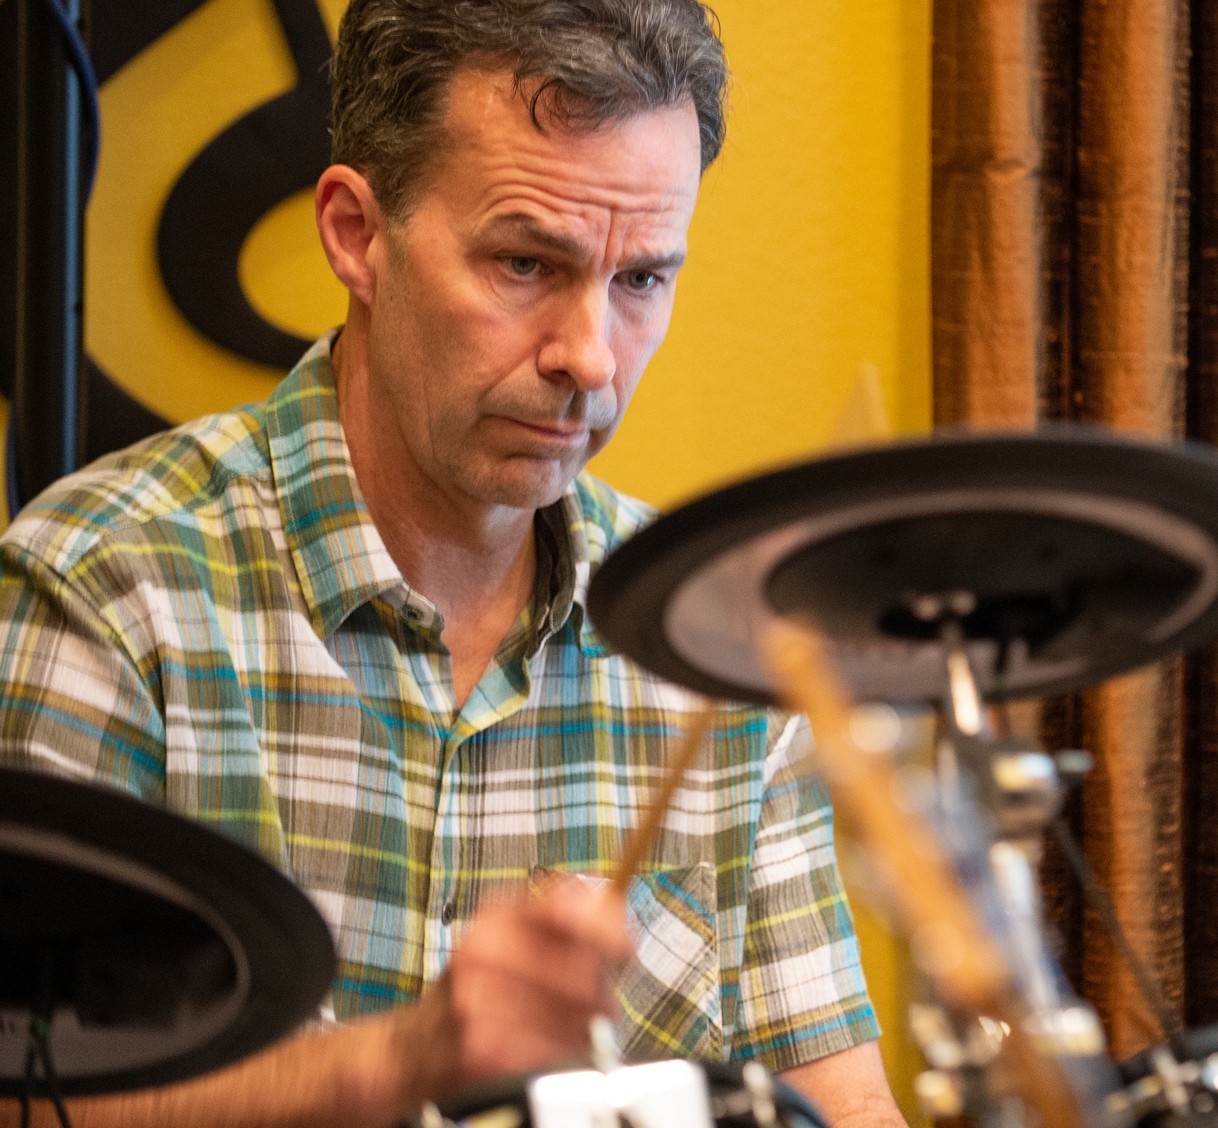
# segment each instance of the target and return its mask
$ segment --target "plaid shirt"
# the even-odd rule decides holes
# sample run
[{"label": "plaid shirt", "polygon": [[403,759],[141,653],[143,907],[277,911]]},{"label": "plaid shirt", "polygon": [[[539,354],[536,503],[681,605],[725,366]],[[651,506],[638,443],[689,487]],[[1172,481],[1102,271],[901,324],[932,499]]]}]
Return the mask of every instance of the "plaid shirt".
[{"label": "plaid shirt", "polygon": [[[209,418],[153,438],[57,484],[25,510],[0,542],[0,760],[113,782],[181,813],[218,825],[272,860],[311,894],[336,936],[341,961],[332,1000],[339,1019],[415,999],[441,972],[482,896],[494,887],[523,886],[540,869],[606,878],[699,701],[604,648],[584,615],[584,595],[592,568],[651,514],[586,475],[538,519],[539,589],[473,693],[457,711],[438,609],[403,580],[362,503],[338,417],[327,338],[322,339],[263,405]],[[756,1057],[781,1070],[877,1035],[833,852],[831,812],[822,789],[797,763],[808,742],[802,721],[749,707],[728,706],[667,815],[658,843],[628,895],[639,956],[620,984],[622,1042],[630,1057]]]}]

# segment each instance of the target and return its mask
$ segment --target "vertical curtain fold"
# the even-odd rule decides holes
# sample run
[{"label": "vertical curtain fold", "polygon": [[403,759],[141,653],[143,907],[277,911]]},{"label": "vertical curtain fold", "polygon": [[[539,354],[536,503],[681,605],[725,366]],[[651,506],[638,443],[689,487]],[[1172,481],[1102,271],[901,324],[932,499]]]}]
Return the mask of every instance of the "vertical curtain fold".
[{"label": "vertical curtain fold", "polygon": [[[1086,1],[1081,6],[1075,175],[1075,326],[1071,400],[1078,418],[1154,438],[1172,438],[1184,433],[1188,252],[1188,29],[1179,16],[1185,6],[1165,0]],[[1176,659],[1107,683],[1084,696],[1083,744],[1095,754],[1097,767],[1084,784],[1083,835],[1088,857],[1115,905],[1125,936],[1158,979],[1175,1016],[1183,1007],[1183,911],[1181,814],[1182,724],[1181,661]],[[1163,1033],[1103,929],[1091,920],[1084,927],[1083,992],[1103,1016],[1114,1053],[1121,1057],[1162,1039]]]},{"label": "vertical curtain fold", "polygon": [[[1021,427],[1052,418],[1100,424],[1142,436],[1218,438],[1218,182],[1218,6],[1177,0],[937,0],[934,10],[932,121],[932,300],[936,423]],[[1041,703],[1036,723],[1050,751],[1082,744],[1097,761],[1070,811],[1089,857],[1134,948],[1160,981],[1175,1020],[1197,1025],[1218,1019],[1218,974],[1210,967],[1218,932],[1218,848],[1207,815],[1218,801],[1218,667],[1208,656],[1167,661],[1072,698]],[[1056,859],[1045,866],[1046,900],[1065,945],[1064,968],[1104,1021],[1114,1055],[1122,1057],[1163,1040],[1156,1017]]]},{"label": "vertical curtain fold", "polygon": [[[932,286],[934,402],[936,423],[1032,424],[1036,416],[1037,328],[1039,321],[1039,265],[1033,236],[1037,210],[1038,102],[1033,93],[1035,11],[1029,4],[938,3],[933,8],[932,191],[932,264],[937,285]],[[959,380],[963,372],[986,372],[984,380]]]}]

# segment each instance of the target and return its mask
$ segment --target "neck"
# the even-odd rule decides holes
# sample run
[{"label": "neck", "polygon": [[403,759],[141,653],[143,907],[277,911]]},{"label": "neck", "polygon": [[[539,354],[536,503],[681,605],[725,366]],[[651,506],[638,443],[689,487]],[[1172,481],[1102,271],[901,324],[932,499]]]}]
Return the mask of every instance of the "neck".
[{"label": "neck", "polygon": [[461,705],[532,595],[536,566],[534,511],[491,505],[447,493],[415,475],[394,454],[393,434],[385,432],[385,413],[376,411],[369,392],[360,334],[343,331],[332,352],[339,397],[339,412],[359,487],[384,544],[408,583],[435,604],[445,620],[443,636],[452,657],[456,704]]}]

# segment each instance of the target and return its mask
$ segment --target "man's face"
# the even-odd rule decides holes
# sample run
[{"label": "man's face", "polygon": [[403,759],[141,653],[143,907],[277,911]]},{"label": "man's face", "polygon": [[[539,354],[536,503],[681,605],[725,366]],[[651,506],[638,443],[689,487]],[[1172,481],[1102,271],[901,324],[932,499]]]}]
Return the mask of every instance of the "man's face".
[{"label": "man's face", "polygon": [[691,103],[649,112],[589,133],[570,133],[552,125],[539,133],[507,76],[466,70],[453,78],[446,112],[449,146],[426,176],[421,194],[406,221],[389,223],[370,318],[368,363],[374,402],[384,403],[386,439],[411,487],[441,491],[455,502],[533,509],[556,500],[576,473],[610,439],[651,356],[666,333],[700,176],[699,126]]}]

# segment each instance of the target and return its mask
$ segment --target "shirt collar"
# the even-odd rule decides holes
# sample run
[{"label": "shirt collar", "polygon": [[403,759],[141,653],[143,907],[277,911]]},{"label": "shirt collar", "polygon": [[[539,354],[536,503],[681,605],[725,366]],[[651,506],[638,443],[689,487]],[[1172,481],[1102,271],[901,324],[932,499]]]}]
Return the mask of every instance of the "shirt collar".
[{"label": "shirt collar", "polygon": [[413,596],[374,526],[357,483],[347,443],[340,423],[330,350],[338,332],[334,330],[315,343],[273,393],[267,403],[266,422],[272,469],[284,522],[285,533],[315,630],[325,639],[357,608],[379,594],[404,607]]},{"label": "shirt collar", "polygon": [[637,501],[623,496],[585,472],[579,475],[558,502],[543,513],[555,532],[560,554],[559,580],[550,613],[551,628],[558,631],[570,617],[582,651],[589,657],[603,656],[612,652],[594,628],[587,614],[587,595],[591,577],[613,550],[653,519],[654,510]]}]

